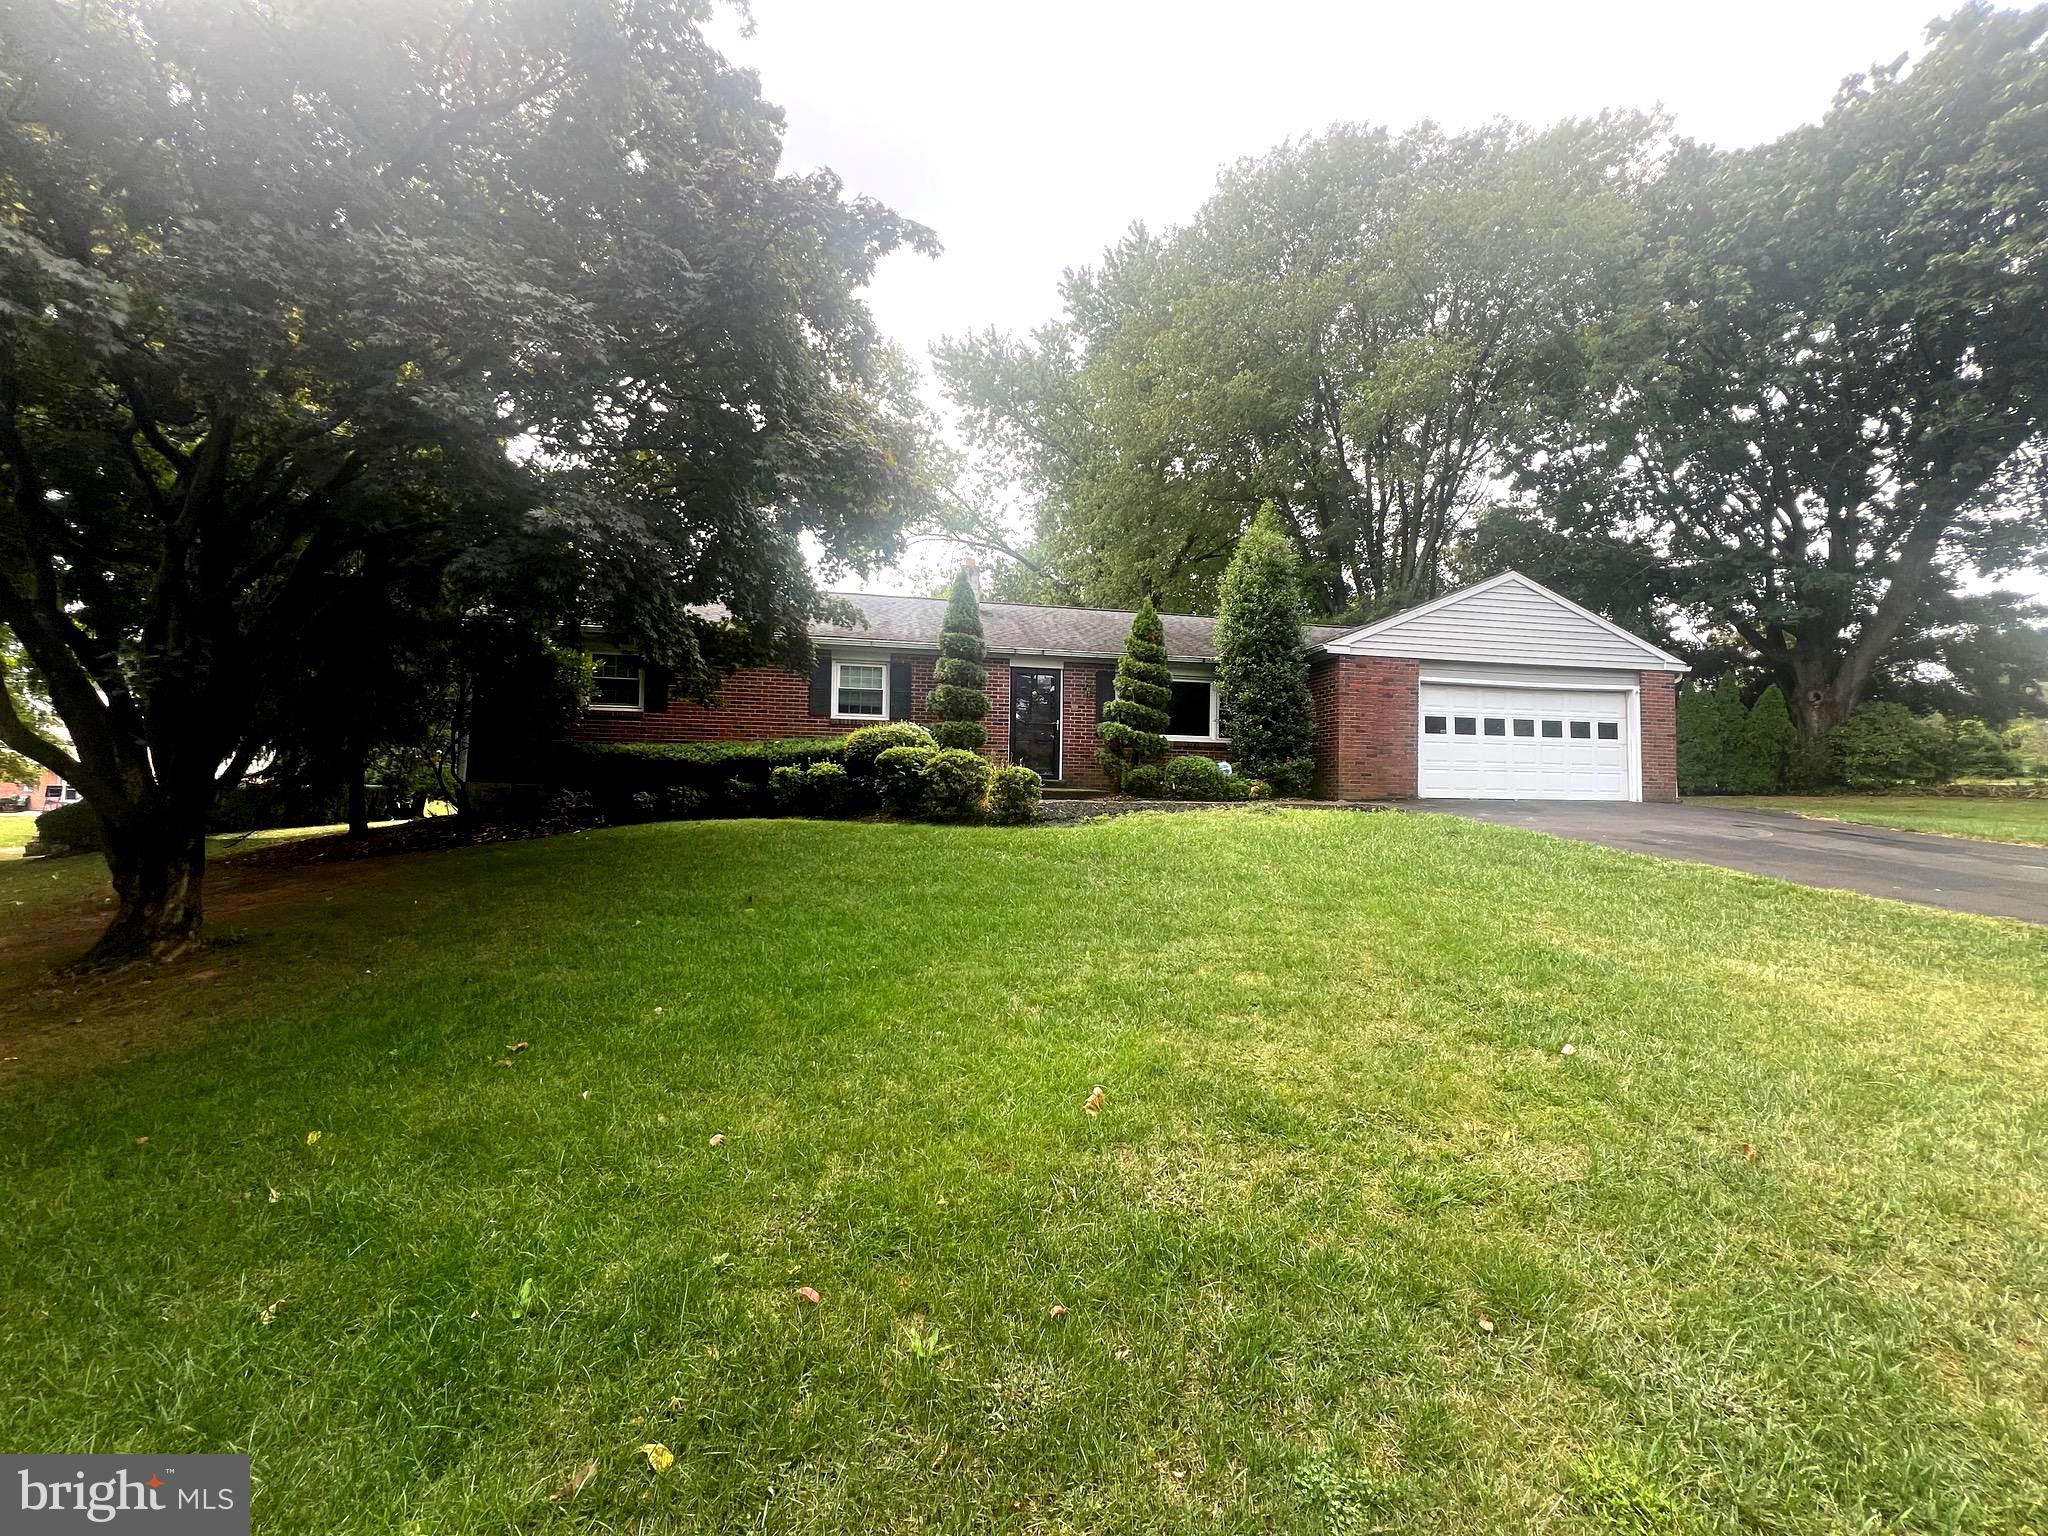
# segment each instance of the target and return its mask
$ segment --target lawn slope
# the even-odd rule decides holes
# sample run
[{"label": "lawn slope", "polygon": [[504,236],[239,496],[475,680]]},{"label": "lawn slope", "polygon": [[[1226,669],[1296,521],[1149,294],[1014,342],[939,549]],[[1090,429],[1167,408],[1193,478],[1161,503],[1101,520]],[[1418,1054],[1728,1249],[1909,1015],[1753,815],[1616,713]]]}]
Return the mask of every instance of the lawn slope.
[{"label": "lawn slope", "polygon": [[1981,840],[2048,846],[2048,799],[1872,795],[1825,795],[1768,797],[1719,796],[1699,798],[1698,803],[1732,808],[1786,811],[1803,816]]},{"label": "lawn slope", "polygon": [[[632,828],[406,860],[277,910],[196,964],[98,1001],[185,1021],[131,1061],[75,1073],[46,1053],[0,1095],[10,1240],[0,1247],[0,1440],[17,1449],[252,1450],[262,1532],[727,1531],[2026,1531],[2043,1521],[2048,1198],[2048,949],[2040,930],[1775,884],[1441,817],[1243,813],[1133,817],[1066,830],[747,822]],[[646,1442],[676,1455],[659,1478],[635,1454]]]}]

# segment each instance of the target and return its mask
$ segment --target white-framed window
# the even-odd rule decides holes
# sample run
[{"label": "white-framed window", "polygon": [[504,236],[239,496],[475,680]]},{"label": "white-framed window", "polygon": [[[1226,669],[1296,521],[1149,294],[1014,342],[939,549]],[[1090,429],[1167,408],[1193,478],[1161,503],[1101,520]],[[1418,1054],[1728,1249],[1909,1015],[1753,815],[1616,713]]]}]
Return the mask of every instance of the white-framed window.
[{"label": "white-framed window", "polygon": [[842,660],[834,658],[833,667],[832,714],[834,718],[879,721],[888,719],[888,667],[885,660]]},{"label": "white-framed window", "polygon": [[639,657],[629,653],[610,651],[592,652],[594,687],[590,708],[595,711],[636,712],[644,710],[645,702],[644,668]]},{"label": "white-framed window", "polygon": [[1221,739],[1218,694],[1212,677],[1176,676],[1170,682],[1171,697],[1168,710],[1168,724],[1165,733],[1169,740],[1213,742]]}]

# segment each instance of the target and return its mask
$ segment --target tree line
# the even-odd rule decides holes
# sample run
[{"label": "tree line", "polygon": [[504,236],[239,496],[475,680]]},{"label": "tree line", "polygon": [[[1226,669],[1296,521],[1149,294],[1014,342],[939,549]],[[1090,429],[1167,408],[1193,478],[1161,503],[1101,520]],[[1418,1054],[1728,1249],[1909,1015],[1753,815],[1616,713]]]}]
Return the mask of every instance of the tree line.
[{"label": "tree line", "polygon": [[2048,662],[2040,607],[1985,586],[2048,552],[2048,139],[2048,11],[1970,6],[1930,28],[1924,51],[1846,80],[1824,118],[1756,148],[1725,150],[1675,137],[1660,118],[1618,112],[1538,130],[1498,123],[1465,134],[1343,126],[1233,166],[1190,222],[1159,234],[1137,226],[1095,265],[1066,274],[1060,314],[1023,338],[988,331],[944,341],[936,361],[987,487],[1022,498],[1033,518],[1023,539],[963,503],[947,509],[951,527],[997,554],[1001,590],[1013,597],[1214,611],[1221,575],[1259,504],[1274,504],[1303,559],[1310,603],[1323,618],[1368,620],[1513,565],[1716,673],[1732,669],[1780,690],[1802,737],[1815,744],[1865,699],[1885,697],[2003,717],[2035,705]]}]

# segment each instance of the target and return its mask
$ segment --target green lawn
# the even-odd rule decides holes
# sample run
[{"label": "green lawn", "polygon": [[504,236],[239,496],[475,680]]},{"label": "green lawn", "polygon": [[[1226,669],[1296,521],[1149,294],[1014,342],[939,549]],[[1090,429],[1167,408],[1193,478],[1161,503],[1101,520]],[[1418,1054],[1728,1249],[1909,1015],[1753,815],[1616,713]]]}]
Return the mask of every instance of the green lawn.
[{"label": "green lawn", "polygon": [[1934,796],[1830,795],[1774,797],[1700,797],[1696,803],[1737,808],[1788,811],[1804,816],[1993,841],[2048,845],[2048,800],[1950,798]]},{"label": "green lawn", "polygon": [[[759,821],[619,829],[305,874],[305,889],[240,918],[228,944],[156,977],[0,995],[0,1072],[8,1241],[0,1246],[0,1442],[20,1450],[252,1450],[259,1532],[956,1532],[2039,1531],[2048,1519],[2048,943],[2040,929],[1825,893],[1434,816],[1233,812],[1014,830]],[[122,1061],[72,1066],[104,1030],[138,1042]],[[676,1457],[657,1478],[635,1454],[647,1442]],[[587,1462],[597,1471],[574,1497],[548,1502]]]},{"label": "green lawn", "polygon": [[0,850],[20,849],[33,838],[36,815],[32,812],[9,812],[0,814]]}]

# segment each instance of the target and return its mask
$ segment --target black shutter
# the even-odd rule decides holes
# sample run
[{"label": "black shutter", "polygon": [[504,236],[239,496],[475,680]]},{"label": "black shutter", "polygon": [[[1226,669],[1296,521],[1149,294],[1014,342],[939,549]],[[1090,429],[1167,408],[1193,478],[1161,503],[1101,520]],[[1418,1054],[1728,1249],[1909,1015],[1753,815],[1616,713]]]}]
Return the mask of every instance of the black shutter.
[{"label": "black shutter", "polygon": [[809,679],[808,713],[813,716],[830,716],[832,708],[832,659],[830,650],[819,649],[814,652],[814,663]]},{"label": "black shutter", "polygon": [[665,711],[669,707],[671,674],[664,668],[649,665],[645,667],[643,681],[643,707],[646,712],[653,713]]},{"label": "black shutter", "polygon": [[1113,701],[1115,694],[1115,670],[1098,670],[1095,674],[1096,697],[1095,704],[1095,723],[1100,725],[1104,717],[1104,710],[1107,704]]},{"label": "black shutter", "polygon": [[912,713],[912,663],[907,659],[895,659],[890,661],[888,670],[889,684],[888,717],[896,721],[909,721]]}]

